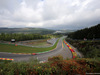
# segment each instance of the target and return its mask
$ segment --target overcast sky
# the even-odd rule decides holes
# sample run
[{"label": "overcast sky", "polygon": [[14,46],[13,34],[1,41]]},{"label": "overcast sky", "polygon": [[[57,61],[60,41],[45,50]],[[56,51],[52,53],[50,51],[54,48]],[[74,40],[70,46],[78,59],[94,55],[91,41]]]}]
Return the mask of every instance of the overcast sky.
[{"label": "overcast sky", "polygon": [[0,27],[7,27],[11,28],[16,27],[16,28],[23,27],[39,27],[43,28],[60,29],[78,29],[92,26],[97,24],[100,23],[100,0],[0,0]]}]

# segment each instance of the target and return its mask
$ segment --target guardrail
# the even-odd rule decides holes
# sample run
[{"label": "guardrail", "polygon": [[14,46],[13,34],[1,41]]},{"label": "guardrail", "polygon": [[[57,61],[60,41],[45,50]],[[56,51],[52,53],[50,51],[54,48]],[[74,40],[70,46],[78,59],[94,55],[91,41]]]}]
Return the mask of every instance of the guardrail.
[{"label": "guardrail", "polygon": [[46,41],[52,45],[48,46],[33,46],[29,45],[17,44],[18,45],[26,46],[30,47],[43,48],[51,47],[55,44],[58,39],[59,38],[56,38],[52,39]]}]

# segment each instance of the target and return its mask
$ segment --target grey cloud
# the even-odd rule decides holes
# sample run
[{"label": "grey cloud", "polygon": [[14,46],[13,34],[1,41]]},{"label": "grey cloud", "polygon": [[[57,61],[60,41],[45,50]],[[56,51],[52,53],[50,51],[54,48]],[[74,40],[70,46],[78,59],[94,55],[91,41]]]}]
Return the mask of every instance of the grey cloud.
[{"label": "grey cloud", "polygon": [[36,10],[38,9],[38,5],[40,2],[40,0],[24,0],[22,1],[26,1],[25,2],[27,6],[32,8]]},{"label": "grey cloud", "polygon": [[100,23],[100,0],[0,0],[0,27],[6,26],[7,27],[29,27],[35,27],[52,28],[52,27],[55,28],[62,29],[60,28],[67,29],[72,29],[76,28],[76,29],[88,27],[98,23]]},{"label": "grey cloud", "polygon": [[17,0],[0,0],[0,9],[2,10],[6,9],[5,10],[13,11],[19,6],[19,2],[21,1]]}]

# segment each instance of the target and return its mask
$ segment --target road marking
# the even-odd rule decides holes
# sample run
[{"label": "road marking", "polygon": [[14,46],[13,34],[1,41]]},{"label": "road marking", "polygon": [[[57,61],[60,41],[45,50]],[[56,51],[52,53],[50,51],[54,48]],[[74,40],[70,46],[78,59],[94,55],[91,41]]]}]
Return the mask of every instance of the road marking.
[{"label": "road marking", "polygon": [[70,46],[69,49],[72,49]]},{"label": "road marking", "polygon": [[15,59],[5,58],[0,58],[0,60],[9,60],[13,61]]},{"label": "road marking", "polygon": [[64,48],[63,41],[62,42],[62,48]]},{"label": "road marking", "polygon": [[77,57],[77,53],[67,44],[64,40],[64,42],[70,50],[73,56],[73,58],[76,58]]}]

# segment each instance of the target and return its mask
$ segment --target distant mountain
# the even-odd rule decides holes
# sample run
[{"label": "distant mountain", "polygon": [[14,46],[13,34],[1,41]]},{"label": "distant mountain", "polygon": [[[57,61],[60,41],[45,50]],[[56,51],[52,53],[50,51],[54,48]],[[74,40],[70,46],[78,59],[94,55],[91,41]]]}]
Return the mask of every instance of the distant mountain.
[{"label": "distant mountain", "polygon": [[44,34],[51,34],[55,32],[55,30],[46,29],[42,28],[0,28],[0,33],[23,33],[28,34],[26,33],[31,33]]},{"label": "distant mountain", "polygon": [[90,39],[100,39],[100,24],[93,26],[89,28],[82,29],[69,34],[68,37],[75,39],[85,39],[83,38]]}]

